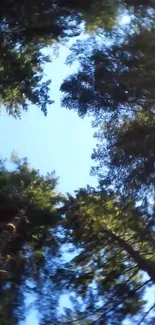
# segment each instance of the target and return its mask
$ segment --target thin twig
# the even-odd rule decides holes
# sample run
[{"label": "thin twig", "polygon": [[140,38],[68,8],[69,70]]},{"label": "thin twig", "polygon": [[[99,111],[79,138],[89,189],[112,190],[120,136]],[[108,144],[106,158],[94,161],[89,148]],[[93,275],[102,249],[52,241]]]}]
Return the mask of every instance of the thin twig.
[{"label": "thin twig", "polygon": [[138,324],[138,325],[142,324],[142,323],[150,312],[155,308],[155,302],[144,315],[143,317]]}]

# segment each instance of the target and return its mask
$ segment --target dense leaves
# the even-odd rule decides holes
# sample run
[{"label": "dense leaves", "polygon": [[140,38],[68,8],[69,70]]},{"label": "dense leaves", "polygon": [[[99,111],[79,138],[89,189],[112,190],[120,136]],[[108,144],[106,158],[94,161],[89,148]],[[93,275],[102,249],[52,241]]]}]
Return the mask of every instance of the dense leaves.
[{"label": "dense leaves", "polygon": [[[80,25],[84,18],[85,14],[81,14],[87,12],[88,16],[91,16],[95,6],[95,11],[100,12],[99,2],[96,6],[92,0],[92,4],[86,1],[76,1],[73,4],[71,1],[53,0],[38,1],[34,0],[30,1],[6,0],[8,1],[1,1],[0,8],[0,105],[5,107],[10,114],[16,117],[20,116],[22,108],[26,110],[31,103],[39,106],[46,116],[47,112],[47,106],[52,103],[49,93],[49,81],[43,80],[43,65],[48,59],[41,51],[44,47],[53,46],[55,42],[66,39],[69,37],[79,35],[81,31]],[[93,18],[97,15],[93,13]]]},{"label": "dense leaves", "polygon": [[[147,201],[143,202],[140,207],[136,207],[134,202],[125,200],[119,196],[111,194],[107,195],[106,192],[97,191],[89,187],[86,189],[82,189],[77,192],[75,197],[69,196],[64,209],[66,216],[65,223],[67,239],[75,246],[77,254],[67,266],[63,273],[63,282],[66,275],[66,280],[71,291],[75,291],[77,300],[80,295],[82,301],[81,312],[80,316],[70,315],[74,320],[79,318],[79,323],[84,319],[88,319],[91,324],[122,324],[123,320],[129,317],[132,324],[142,324],[141,319],[145,318],[145,324],[149,324],[149,316],[144,317],[146,309],[144,309],[145,302],[143,296],[145,289],[155,282],[154,237],[154,209],[149,214],[148,209],[149,205]],[[141,313],[136,317],[137,312]],[[147,278],[144,272],[149,276]]]},{"label": "dense leaves", "polygon": [[103,175],[108,175],[106,179],[106,184],[114,181],[114,185],[122,186],[136,191],[144,188],[148,190],[153,181],[154,165],[153,133],[154,123],[154,79],[155,69],[153,55],[155,50],[154,35],[154,29],[149,30],[144,30],[128,37],[116,45],[115,40],[112,45],[98,45],[96,40],[91,49],[82,45],[85,49],[81,55],[79,48],[75,46],[74,49],[75,54],[79,55],[80,65],[79,71],[76,74],[72,75],[62,84],[61,89],[64,93],[62,104],[68,108],[77,110],[80,116],[91,113],[95,117],[94,125],[100,125],[100,130],[96,135],[101,144],[94,152],[93,157],[99,163],[98,174],[103,180]]},{"label": "dense leaves", "polygon": [[77,43],[77,47],[74,48],[75,56],[79,55],[80,63],[79,71],[74,75],[65,80],[61,88],[64,93],[63,103],[69,108],[78,109],[80,115],[91,112],[96,116],[103,111],[110,113],[116,112],[117,116],[122,111],[130,114],[141,109],[147,110],[154,102],[154,90],[153,86],[154,74],[154,67],[153,54],[155,49],[154,36],[154,28],[150,31],[144,31],[144,32],[129,36],[123,43],[110,46],[100,45],[103,44],[92,43],[92,49],[90,52],[87,42],[84,48],[83,41],[82,43],[84,52],[82,55],[79,48],[79,42]]},{"label": "dense leaves", "polygon": [[[149,308],[144,301],[143,289],[154,283],[155,266],[154,261],[154,182],[155,164],[154,141],[154,107],[155,103],[154,88],[155,67],[154,62],[155,41],[154,18],[150,20],[149,12],[153,15],[153,6],[151,10],[145,7],[146,3],[136,1],[134,8],[134,19],[127,26],[112,33],[109,38],[105,38],[105,34],[101,32],[94,37],[76,43],[72,48],[72,52],[68,60],[69,64],[77,60],[79,64],[78,71],[67,78],[60,87],[63,94],[62,105],[70,109],[75,109],[82,118],[87,114],[93,115],[93,125],[100,127],[95,135],[99,142],[92,156],[98,165],[92,169],[93,173],[98,175],[100,183],[98,191],[88,188],[77,192],[74,198],[70,195],[63,211],[66,215],[65,225],[69,239],[76,248],[77,255],[66,268],[66,277],[71,287],[82,300],[81,308],[75,303],[79,323],[88,320],[88,324],[123,324],[124,319],[128,319],[129,324],[151,324],[153,320],[150,312],[155,309],[154,300]],[[70,317],[76,321],[76,316],[71,313]],[[129,0],[126,4],[130,6],[131,2]],[[70,266],[71,275],[67,271]]]},{"label": "dense leaves", "polygon": [[74,36],[80,32],[77,26],[79,22],[78,14],[74,16],[74,10],[63,6],[60,1],[45,0],[47,1],[10,1],[8,0],[4,2],[2,1],[0,5],[0,79],[0,104],[4,106],[10,114],[14,115],[15,117],[20,116],[21,109],[27,109],[29,104],[33,104],[38,105],[45,114],[47,113],[47,107],[51,102],[49,93],[49,81],[43,80],[43,64],[49,59],[40,51],[46,46],[52,46],[52,44],[60,38],[64,38],[68,36]]},{"label": "dense leaves", "polygon": [[40,295],[45,291],[41,291],[41,286],[45,287],[48,276],[48,267],[45,262],[49,253],[51,257],[50,266],[53,262],[56,267],[56,256],[59,250],[59,245],[56,236],[56,227],[61,217],[56,210],[61,198],[56,189],[57,179],[54,173],[42,177],[37,170],[30,168],[26,159],[20,160],[14,155],[15,168],[9,171],[2,162],[0,172],[0,286],[4,298],[0,308],[1,318],[9,324],[16,324],[19,317],[24,317],[24,312],[21,313],[21,309],[24,304],[25,296],[33,287],[38,286],[34,293]]},{"label": "dense leaves", "polygon": [[47,114],[47,108],[52,102],[49,92],[49,85],[50,81],[45,81],[43,73],[43,65],[49,59],[44,56],[41,50],[45,47],[49,46],[49,48],[59,41],[68,39],[70,37],[79,35],[82,29],[81,24],[83,22],[85,26],[83,30],[90,32],[103,29],[107,31],[113,30],[123,13],[127,11],[130,16],[134,13],[134,17],[138,20],[146,14],[151,18],[154,8],[154,1],[140,3],[140,2],[111,0],[85,1],[78,0],[74,1],[50,0],[38,1],[34,0],[30,1],[7,0],[1,1],[0,8],[0,105],[5,107],[10,114],[16,117],[20,116],[22,109],[27,109],[30,104],[38,105],[45,114]]}]

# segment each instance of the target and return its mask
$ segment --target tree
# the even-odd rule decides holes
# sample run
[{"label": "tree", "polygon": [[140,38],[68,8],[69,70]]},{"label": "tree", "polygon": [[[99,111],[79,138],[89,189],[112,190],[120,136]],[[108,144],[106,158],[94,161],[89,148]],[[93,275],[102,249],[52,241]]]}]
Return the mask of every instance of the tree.
[{"label": "tree", "polygon": [[35,1],[37,0],[28,1],[9,0],[5,1],[1,1],[0,8],[0,95],[0,102],[1,108],[5,107],[9,114],[19,118],[22,109],[27,110],[30,103],[39,106],[46,116],[47,112],[47,106],[52,103],[49,93],[49,87],[50,81],[44,80],[43,66],[50,59],[42,53],[42,48],[49,46],[54,46],[54,43],[62,40],[66,40],[70,37],[79,35],[82,29],[81,22],[85,22],[85,31],[88,32],[96,31],[97,29],[108,30],[112,30],[117,24],[121,13],[128,9],[129,13],[135,8],[135,17],[138,11],[137,20],[145,14],[150,15],[154,9],[154,1],[146,2],[144,0],[141,6],[137,0],[134,8],[133,1],[120,1],[114,0],[113,2],[108,0],[88,1],[53,0]]},{"label": "tree", "polygon": [[47,105],[52,103],[49,94],[49,85],[50,81],[43,81],[43,66],[49,59],[47,56],[43,55],[42,49],[47,46],[51,47],[54,42],[66,37],[79,34],[79,28],[75,27],[80,23],[79,15],[74,15],[74,10],[61,5],[61,1],[46,0],[44,1],[26,1],[22,2],[17,0],[9,1],[2,1],[0,5],[0,53],[0,104],[6,108],[8,112],[16,117],[20,115],[22,109],[27,109],[29,104],[33,104],[38,105],[45,114],[47,113]]},{"label": "tree", "polygon": [[[105,45],[105,38],[101,44],[101,38],[93,40],[91,44],[84,41],[74,46],[72,55],[68,60],[70,64],[77,57],[80,63],[78,71],[66,79],[60,88],[64,94],[62,104],[69,109],[75,109],[81,117],[89,114],[94,116],[93,126],[100,126],[96,136],[100,141],[92,156],[98,164],[93,170],[99,177],[100,183],[98,191],[90,188],[79,190],[74,196],[69,196],[64,212],[66,216],[66,225],[68,238],[76,248],[77,255],[66,268],[64,272],[70,281],[68,285],[76,291],[78,297],[82,297],[81,316],[78,316],[79,322],[87,319],[89,324],[123,324],[124,319],[128,319],[129,324],[151,324],[153,319],[150,313],[155,307],[154,303],[147,309],[141,289],[154,284],[155,263],[154,258],[154,172],[155,163],[154,156],[154,105],[155,101],[154,92],[154,73],[155,69],[153,55],[155,49],[154,36],[154,26],[146,18],[146,23],[135,30],[128,31],[127,35],[116,33],[109,43]],[[135,311],[131,308],[136,305]]]},{"label": "tree", "polygon": [[80,24],[83,20],[81,12],[89,7],[89,3],[85,2],[75,1],[75,4],[69,1],[54,0],[36,1],[37,0],[29,1],[8,0],[6,1],[1,1],[0,8],[0,59],[0,105],[5,107],[9,114],[19,118],[22,109],[27,110],[30,103],[39,106],[45,115],[47,114],[47,106],[52,103],[49,94],[49,87],[50,81],[44,81],[43,65],[49,60],[48,56],[43,55],[42,48],[54,45],[55,42],[66,39],[69,37],[79,35],[81,31]]},{"label": "tree", "polygon": [[154,235],[154,206],[149,213],[150,208],[147,199],[140,206],[136,206],[136,202],[127,200],[119,195],[116,196],[112,191],[108,194],[104,191],[96,190],[89,187],[86,189],[81,189],[75,193],[74,197],[69,195],[63,211],[66,216],[64,224],[68,241],[75,247],[76,255],[69,264],[67,263],[61,274],[63,281],[66,277],[66,285],[75,295],[76,300],[81,302],[81,314],[79,315],[80,308],[78,306],[78,316],[68,315],[71,316],[71,321],[66,321],[66,324],[76,324],[76,320],[81,324],[123,324],[124,319],[128,319],[129,324],[149,324],[151,315],[147,314],[147,306],[144,297],[145,289],[155,283]]},{"label": "tree", "polygon": [[[116,112],[116,116],[121,112],[130,114],[138,111],[142,109],[148,110],[154,101],[154,97],[153,88],[151,87],[154,76],[154,62],[152,56],[155,50],[154,35],[154,29],[148,31],[144,30],[133,35],[128,35],[128,37],[122,41],[116,44],[115,39],[111,46],[96,41],[91,43],[91,46],[88,47],[88,42],[77,42],[77,46],[73,48],[74,52],[71,58],[71,62],[78,57],[80,63],[80,67],[78,72],[68,77],[61,86],[61,89],[64,93],[62,104],[69,108],[77,109],[80,116],[83,116],[87,113],[93,113],[96,119],[101,112],[101,119],[103,114],[107,112],[111,114]],[[81,49],[83,49],[83,54],[81,54]],[[145,75],[145,79],[141,78]]]},{"label": "tree", "polygon": [[[68,77],[60,87],[64,94],[62,104],[68,108],[77,110],[79,115],[83,116],[88,113],[94,116],[94,125],[100,127],[100,131],[96,133],[96,137],[100,142],[93,154],[93,159],[99,163],[95,171],[101,180],[106,180],[105,187],[109,184],[115,187],[133,191],[140,194],[152,191],[152,186],[154,182],[154,148],[153,144],[154,116],[154,82],[155,68],[152,54],[155,52],[154,29],[143,29],[139,32],[132,35],[128,35],[128,38],[117,42],[114,40],[113,44],[105,46],[96,41],[86,48],[83,43],[83,55],[77,46],[74,47],[74,52],[71,59],[76,55],[79,56],[80,63],[80,67],[77,73]],[[80,43],[76,44],[80,47]]]},{"label": "tree", "polygon": [[137,1],[131,0],[112,0],[114,1],[106,0],[89,0],[91,1],[85,0],[84,1],[78,0],[74,1],[74,3],[70,0],[66,0],[64,5],[74,9],[81,14],[84,21],[86,30],[88,33],[93,32],[99,29],[103,29],[108,32],[112,30],[116,27],[119,22],[120,17],[124,14],[131,16],[138,22],[141,20],[145,19],[146,16],[150,18],[152,14],[153,15],[155,7],[155,2],[150,0],[151,1],[143,0],[144,1],[138,0]]},{"label": "tree", "polygon": [[[100,185],[106,188],[109,186],[113,185],[116,191],[120,190],[127,195],[133,196],[135,195],[138,201],[147,196],[154,201],[154,149],[154,114],[140,113],[135,120],[126,121],[122,126],[106,125],[104,131],[104,136],[102,131],[98,132],[96,136],[101,141],[97,149],[93,153],[92,157],[98,162],[98,166],[92,169],[92,173],[98,173],[100,180]],[[102,141],[105,134],[106,143]],[[104,166],[106,166],[106,170],[104,170]]]},{"label": "tree", "polygon": [[[114,85],[114,88],[111,87],[109,94],[111,96],[110,105],[111,109],[109,121],[107,117],[103,123],[99,132],[95,135],[100,142],[98,147],[94,152],[92,156],[95,160],[99,162],[96,172],[101,176],[101,183],[107,186],[112,183],[116,189],[120,188],[128,194],[142,198],[146,195],[154,199],[154,119],[154,104],[155,100],[153,90],[154,74],[155,68],[151,56],[154,51],[154,29],[144,34],[139,35],[137,41],[134,39],[134,47],[136,51],[134,51],[130,42],[131,49],[128,53],[124,51],[124,46],[120,48],[120,51],[117,71],[111,79]],[[102,97],[103,91],[101,87],[102,81],[98,80],[99,86],[99,92]],[[128,55],[127,64],[122,64],[124,55]],[[146,42],[146,36],[148,38],[149,46]],[[102,174],[105,165],[106,169]],[[108,113],[110,111],[108,107]]]},{"label": "tree", "polygon": [[[61,217],[56,208],[63,199],[56,190],[57,180],[54,172],[45,176],[40,175],[39,171],[30,168],[26,159],[19,160],[14,154],[13,160],[16,167],[12,170],[8,170],[3,162],[1,162],[0,171],[0,287],[1,295],[0,318],[1,322],[8,325],[18,324],[19,319],[24,317],[24,303],[26,295],[30,292],[40,297],[45,295],[46,282],[49,280],[49,276],[55,272],[51,266],[57,264],[57,255],[59,255],[59,244],[56,234],[56,229]],[[55,303],[52,307],[56,309],[58,298],[56,298],[56,287],[55,290]],[[54,292],[54,285],[51,284]]]}]

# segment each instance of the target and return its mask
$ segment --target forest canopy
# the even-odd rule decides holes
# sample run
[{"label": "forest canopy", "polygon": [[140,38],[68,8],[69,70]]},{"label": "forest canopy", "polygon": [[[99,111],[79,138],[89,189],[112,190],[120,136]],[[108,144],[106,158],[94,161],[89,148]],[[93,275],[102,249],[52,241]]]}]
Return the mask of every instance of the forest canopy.
[{"label": "forest canopy", "polygon": [[[153,325],[155,321],[155,300],[149,298],[149,292],[154,293],[155,275],[155,151],[154,147],[155,133],[155,94],[154,90],[155,70],[154,56],[155,50],[155,1],[137,0],[83,0],[58,0],[28,1],[9,0],[0,2],[0,101],[1,109],[6,109],[9,114],[15,117],[21,117],[21,112],[36,105],[47,115],[47,109],[53,102],[50,86],[52,76],[47,80],[43,69],[50,58],[44,54],[45,47],[52,56],[55,46],[68,43],[70,39],[74,40],[66,63],[71,65],[77,62],[79,67],[62,82],[60,90],[62,95],[62,106],[77,112],[80,117],[92,116],[97,144],[92,154],[93,162],[92,173],[99,179],[97,188],[90,187],[75,189],[74,193],[62,194],[57,190],[58,179],[55,172],[42,176],[40,171],[30,167],[27,158],[19,159],[17,155],[12,156],[13,167],[9,169],[7,162],[0,160],[0,325],[18,325],[27,316],[26,303],[27,297],[34,297],[34,304],[38,314],[39,325],[77,324],[82,325],[124,325],[126,320],[127,324],[144,325]],[[65,294],[70,300],[70,308],[62,308],[61,301]]]},{"label": "forest canopy", "polygon": [[[155,6],[154,1],[143,1],[143,4],[139,1],[98,0],[84,1],[79,0],[73,1],[68,0],[64,1],[60,0],[28,1],[7,0],[1,1],[0,8],[0,98],[0,105],[5,107],[9,114],[19,118],[22,109],[27,110],[29,105],[32,104],[39,106],[45,115],[47,114],[47,108],[52,102],[52,97],[50,94],[50,84],[51,80],[45,80],[43,67],[49,61],[49,57],[43,54],[42,49],[49,47],[52,52],[52,48],[56,43],[66,42],[69,38],[79,36],[82,30],[91,35],[99,30],[105,33],[113,32],[117,26],[121,16],[125,13],[129,15],[135,26],[142,20],[144,24],[146,19],[153,21],[152,16]],[[49,78],[54,80],[52,76]]]}]

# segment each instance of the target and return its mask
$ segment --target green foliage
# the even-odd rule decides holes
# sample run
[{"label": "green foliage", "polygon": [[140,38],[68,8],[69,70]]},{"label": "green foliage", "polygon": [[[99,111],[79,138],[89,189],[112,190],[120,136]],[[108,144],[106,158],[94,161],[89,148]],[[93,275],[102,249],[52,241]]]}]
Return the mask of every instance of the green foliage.
[{"label": "green foliage", "polygon": [[1,44],[0,67],[0,105],[5,107],[9,114],[13,115],[15,117],[20,117],[21,112],[21,108],[27,111],[29,103],[38,105],[45,114],[47,113],[47,105],[52,103],[48,95],[50,81],[42,81],[43,75],[43,63],[48,62],[48,58],[41,54],[38,46],[33,47],[33,46],[26,47],[24,48],[20,47],[18,51],[9,45],[4,43]]},{"label": "green foliage", "polygon": [[57,1],[48,0],[42,1],[38,1],[34,0],[30,1],[20,1],[16,0],[12,1],[8,0],[4,3],[3,0],[0,5],[0,84],[0,105],[5,107],[10,114],[16,117],[19,117],[21,113],[21,109],[27,110],[29,103],[34,104],[39,106],[46,116],[47,110],[47,106],[52,103],[49,94],[49,87],[50,81],[43,80],[43,65],[50,59],[44,55],[43,56],[42,49],[46,46],[52,46],[52,44],[60,38],[65,38],[68,36],[79,34],[79,30],[76,26],[79,20],[78,15],[73,17],[73,23],[69,22],[73,13],[73,10],[64,7]]},{"label": "green foliage", "polygon": [[81,12],[83,13],[83,17],[86,25],[86,32],[90,33],[95,31],[98,29],[104,29],[107,31],[112,30],[116,25],[118,21],[117,22],[118,14],[118,10],[119,6],[118,1],[101,0],[95,1],[91,0],[93,1],[89,1],[86,8],[86,1],[82,3],[84,7],[83,9],[81,5],[80,12]]},{"label": "green foliage", "polygon": [[[78,59],[79,65],[78,71],[66,79],[60,88],[63,93],[62,106],[76,110],[80,116],[93,115],[93,126],[100,126],[95,136],[100,141],[92,156],[98,165],[92,169],[93,173],[98,175],[100,183],[98,190],[88,188],[77,191],[74,197],[69,196],[64,209],[66,217],[64,224],[68,240],[75,246],[76,256],[66,267],[62,276],[68,280],[68,287],[75,291],[77,299],[81,297],[81,307],[77,313],[77,318],[82,321],[86,319],[92,324],[123,324],[125,318],[132,324],[151,324],[152,320],[150,313],[154,306],[147,310],[144,299],[144,289],[155,283],[154,236],[154,175],[155,169],[154,136],[154,105],[155,101],[154,92],[155,67],[153,58],[155,50],[154,33],[154,20],[150,16],[154,11],[155,2],[126,1],[126,8],[132,12],[130,5],[133,5],[133,16],[130,24],[131,30],[127,27],[117,30],[110,34],[112,38],[105,38],[105,34],[101,32],[96,37],[78,42],[73,46],[71,55],[68,59],[69,64]],[[146,272],[149,280],[146,280]],[[70,316],[73,319],[72,312]]]},{"label": "green foliage", "polygon": [[[119,17],[125,10],[129,11],[130,16],[132,12],[132,6],[134,9],[134,3],[131,1],[106,0],[90,1],[51,0],[39,1],[34,0],[30,1],[7,0],[1,1],[0,8],[0,104],[1,108],[5,107],[8,113],[16,117],[20,117],[22,109],[27,110],[30,103],[39,106],[46,116],[48,105],[52,103],[49,93],[49,80],[44,81],[43,67],[48,59],[41,51],[46,47],[53,47],[56,41],[66,40],[70,37],[79,35],[81,31],[81,22],[85,22],[85,31],[89,33],[101,29],[108,31],[112,30],[118,23]],[[151,17],[149,9],[154,11],[154,1],[147,2],[143,2],[142,7],[139,2],[135,2],[135,16],[137,19],[146,13]]]},{"label": "green foliage", "polygon": [[[100,183],[106,187],[112,183],[115,187],[116,190],[120,189],[127,194],[132,196],[135,195],[138,199],[146,196],[153,197],[154,189],[154,158],[155,160],[154,151],[154,114],[141,113],[133,120],[128,120],[118,127],[118,124],[109,126],[109,123],[103,127],[106,140],[106,144],[102,145],[103,133],[103,129],[95,136],[102,142],[94,152],[92,156],[99,164],[98,172],[101,177]],[[105,163],[108,171],[103,174],[102,171]],[[96,168],[94,168],[94,172],[96,173]]]},{"label": "green foliage", "polygon": [[[44,291],[49,272],[49,267],[53,262],[56,267],[56,261],[54,262],[59,251],[59,244],[56,237],[56,230],[61,218],[57,210],[58,205],[62,200],[62,198],[56,189],[57,179],[54,172],[45,176],[40,175],[39,171],[30,168],[27,159],[19,159],[14,153],[11,158],[15,166],[12,170],[8,170],[3,162],[1,162],[0,171],[0,286],[3,298],[3,303],[0,309],[2,316],[0,316],[7,324],[17,324],[19,319],[24,317],[23,309],[25,298],[25,294],[32,291],[32,287],[37,287],[35,294],[42,295]],[[9,223],[13,224],[16,218],[21,218],[19,224],[13,233],[6,232],[5,228]],[[23,211],[27,221],[26,224],[19,213]],[[48,262],[48,256],[50,256],[51,263]],[[41,282],[44,289],[41,290]],[[56,301],[54,306],[56,307]]]},{"label": "green foliage", "polygon": [[[41,176],[38,170],[32,169],[29,166],[27,159],[18,159],[14,154],[12,157],[15,169],[9,171],[2,162],[1,164],[0,179],[1,197],[4,197],[4,204],[1,198],[1,203],[3,203],[2,208],[9,207],[13,209],[17,208],[20,209],[24,209],[27,214],[30,209],[37,209],[41,211],[46,211],[50,213],[55,210],[55,205],[59,202],[60,198],[55,189],[57,183],[57,179],[54,172],[45,176]],[[6,206],[6,201],[8,203]],[[29,215],[26,216],[29,218]]]},{"label": "green foliage", "polygon": [[[131,202],[113,194],[108,194],[103,191],[97,191],[88,187],[88,188],[77,191],[75,197],[69,196],[63,210],[66,216],[64,223],[67,238],[75,247],[76,255],[59,274],[63,284],[66,279],[66,286],[70,291],[75,293],[77,299],[81,298],[81,305],[77,311],[77,315],[70,314],[71,319],[79,319],[79,323],[84,320],[88,320],[88,324],[98,320],[98,324],[123,324],[124,319],[130,318],[132,324],[137,324],[137,313],[140,320],[143,316],[143,312],[146,301],[144,301],[144,293],[146,288],[155,282],[154,272],[155,270],[154,247],[154,212],[148,213],[149,203],[144,201],[139,208],[135,206],[135,201]],[[145,272],[146,272],[151,280],[146,280]],[[71,324],[75,322],[72,320]]]},{"label": "green foliage", "polygon": [[[88,43],[83,44],[83,55],[81,55],[78,42],[74,49],[74,55],[79,56],[80,64],[80,70],[75,74],[70,76],[62,85],[61,89],[64,93],[63,104],[69,108],[78,109],[79,114],[83,116],[85,114],[91,112],[97,117],[99,113],[105,112],[112,113],[116,112],[116,116],[122,111],[130,114],[135,111],[139,111],[139,109],[145,109],[147,110],[154,101],[154,94],[152,86],[154,78],[154,63],[152,55],[155,49],[154,36],[154,30],[144,32],[129,36],[122,44],[118,43],[111,46],[106,46],[103,44],[92,43],[92,49],[88,48]],[[147,42],[149,39],[149,46]],[[145,80],[143,77],[145,74]]]},{"label": "green foliage", "polygon": [[[105,120],[103,121],[102,112],[98,119],[101,124],[100,130],[95,136],[100,142],[99,146],[94,152],[92,156],[99,164],[96,170],[101,177],[101,183],[107,187],[109,183],[114,185],[116,189],[121,189],[128,194],[133,195],[141,198],[147,195],[151,196],[154,191],[154,135],[154,101],[155,101],[153,88],[155,67],[152,58],[152,53],[154,53],[154,29],[145,34],[141,34],[134,39],[134,43],[128,43],[128,52],[125,51],[124,45],[120,47],[116,55],[117,61],[112,57],[113,62],[117,62],[117,68],[114,74],[111,69],[111,79],[109,95],[109,100],[110,108],[103,99],[104,116]],[[103,91],[107,93],[102,80],[98,75],[97,80],[98,84],[97,88],[101,99],[104,98]],[[125,65],[123,61],[125,55],[127,60]],[[106,166],[106,171],[101,173]],[[149,43],[147,46],[146,36]]]},{"label": "green foliage", "polygon": [[[64,94],[62,104],[68,108],[77,110],[79,115],[92,114],[94,117],[94,126],[100,125],[100,130],[96,133],[96,137],[100,142],[93,154],[93,159],[98,162],[98,167],[92,171],[97,173],[102,182],[106,187],[111,184],[128,192],[131,190],[141,195],[151,191],[154,181],[154,150],[153,141],[154,119],[154,89],[155,67],[153,58],[153,54],[155,50],[154,33],[154,29],[142,29],[142,31],[129,36],[121,42],[114,39],[113,44],[105,46],[96,41],[91,43],[88,47],[88,43],[84,44],[85,41],[74,46],[71,59],[74,59],[74,55],[78,56],[80,63],[80,67],[77,73],[68,77],[60,87]],[[83,54],[80,52],[83,47]]]}]

